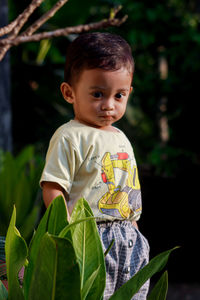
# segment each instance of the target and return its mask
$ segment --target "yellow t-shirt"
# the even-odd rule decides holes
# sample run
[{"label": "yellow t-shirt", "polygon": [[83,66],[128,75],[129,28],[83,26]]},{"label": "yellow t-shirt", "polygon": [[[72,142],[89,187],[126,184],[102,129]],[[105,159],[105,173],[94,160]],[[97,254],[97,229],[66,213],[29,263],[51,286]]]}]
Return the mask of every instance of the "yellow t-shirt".
[{"label": "yellow t-shirt", "polygon": [[118,130],[115,132],[106,131],[98,129],[82,124],[72,119],[71,121],[58,128],[51,139],[46,158],[46,163],[41,177],[40,184],[44,181],[57,182],[69,194],[68,206],[70,214],[77,200],[82,197],[86,199],[91,207],[94,214],[98,221],[107,220],[139,219],[141,212],[141,194],[137,168],[135,159],[131,144],[122,131]]}]

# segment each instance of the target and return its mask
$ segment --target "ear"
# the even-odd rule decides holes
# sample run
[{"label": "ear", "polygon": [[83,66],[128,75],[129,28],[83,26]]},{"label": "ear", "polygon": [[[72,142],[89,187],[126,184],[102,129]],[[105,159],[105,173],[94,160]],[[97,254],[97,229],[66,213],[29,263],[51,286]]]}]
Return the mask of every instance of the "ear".
[{"label": "ear", "polygon": [[133,90],[133,86],[131,86],[130,89],[129,94],[131,94]]},{"label": "ear", "polygon": [[64,99],[69,103],[72,104],[74,103],[74,93],[73,89],[68,83],[65,82],[61,83],[60,88],[60,89]]}]

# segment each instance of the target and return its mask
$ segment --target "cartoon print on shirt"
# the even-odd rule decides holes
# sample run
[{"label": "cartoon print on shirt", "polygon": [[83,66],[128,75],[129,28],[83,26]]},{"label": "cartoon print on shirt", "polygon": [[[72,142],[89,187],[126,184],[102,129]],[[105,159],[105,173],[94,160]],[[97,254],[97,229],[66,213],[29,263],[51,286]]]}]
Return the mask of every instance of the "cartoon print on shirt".
[{"label": "cartoon print on shirt", "polygon": [[[128,153],[124,152],[118,153],[116,155],[112,155],[107,151],[102,158],[102,178],[103,182],[107,185],[108,190],[101,198],[98,203],[99,210],[103,213],[109,215],[117,217],[127,218],[137,212],[141,210],[140,206],[138,207],[137,203],[140,204],[140,200],[141,194],[140,189],[140,185],[138,177],[138,171],[136,166],[131,167],[131,161],[129,157]],[[120,185],[116,186],[115,169],[116,168],[122,171],[127,172],[126,186],[122,188]],[[130,207],[134,207],[134,212]]]}]

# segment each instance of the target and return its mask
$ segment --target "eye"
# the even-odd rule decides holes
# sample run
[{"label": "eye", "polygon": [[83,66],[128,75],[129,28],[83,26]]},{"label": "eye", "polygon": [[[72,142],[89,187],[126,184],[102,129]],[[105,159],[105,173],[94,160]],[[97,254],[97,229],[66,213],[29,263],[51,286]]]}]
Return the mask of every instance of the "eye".
[{"label": "eye", "polygon": [[101,92],[95,92],[92,94],[94,98],[98,99],[102,97],[103,97],[103,93]]},{"label": "eye", "polygon": [[115,96],[115,98],[119,99],[123,98],[124,95],[121,93],[117,93]]}]

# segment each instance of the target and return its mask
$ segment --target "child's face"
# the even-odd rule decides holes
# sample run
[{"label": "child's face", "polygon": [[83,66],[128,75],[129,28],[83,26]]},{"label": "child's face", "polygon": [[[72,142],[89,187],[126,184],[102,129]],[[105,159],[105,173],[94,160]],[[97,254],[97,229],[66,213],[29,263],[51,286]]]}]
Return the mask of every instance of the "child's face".
[{"label": "child's face", "polygon": [[122,68],[116,71],[107,71],[100,69],[94,69],[84,70],[81,74],[77,83],[72,87],[66,83],[62,83],[61,90],[66,101],[73,104],[75,119],[84,124],[101,129],[108,130],[112,130],[112,124],[122,118],[125,112],[129,95],[132,89],[131,85],[132,79],[132,75],[126,69]]}]

